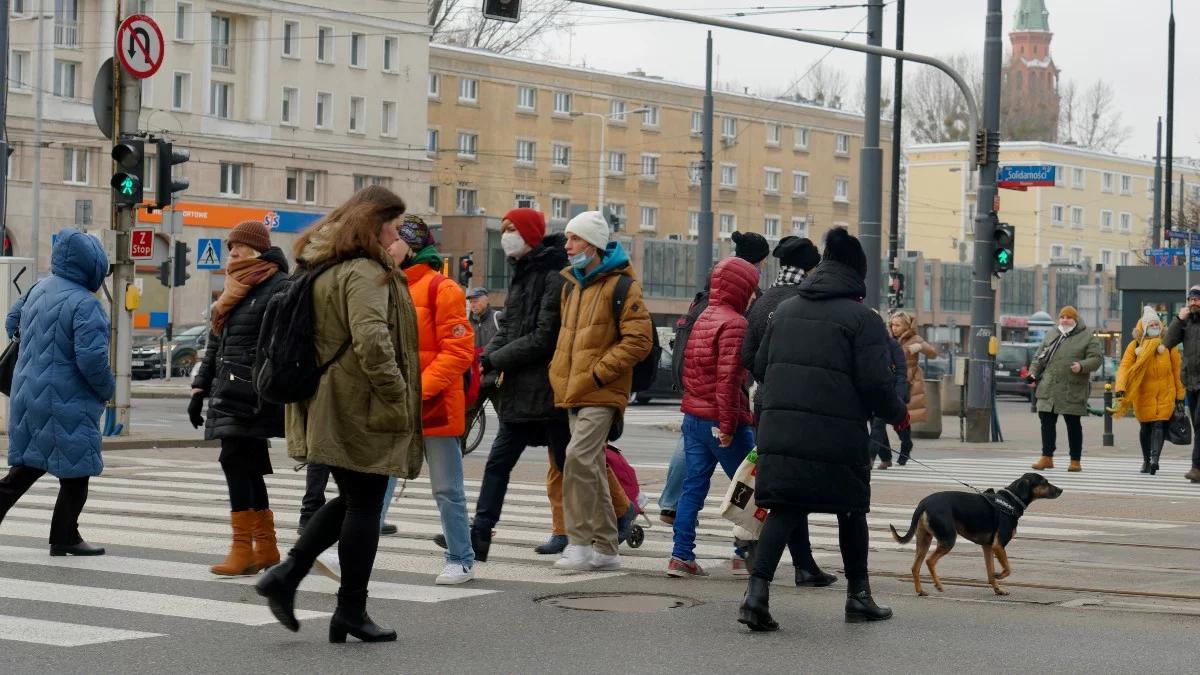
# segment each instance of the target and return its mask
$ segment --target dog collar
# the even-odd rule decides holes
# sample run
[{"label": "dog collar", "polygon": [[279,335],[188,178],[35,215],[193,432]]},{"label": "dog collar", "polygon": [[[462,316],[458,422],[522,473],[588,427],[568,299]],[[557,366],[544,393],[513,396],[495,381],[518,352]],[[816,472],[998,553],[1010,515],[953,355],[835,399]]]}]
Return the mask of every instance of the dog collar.
[{"label": "dog collar", "polygon": [[998,491],[998,493],[1004,493],[1014,503],[1009,503],[1007,499],[1001,498],[1005,505],[1016,511],[1013,515],[1020,517],[1028,506],[1006,487]]}]

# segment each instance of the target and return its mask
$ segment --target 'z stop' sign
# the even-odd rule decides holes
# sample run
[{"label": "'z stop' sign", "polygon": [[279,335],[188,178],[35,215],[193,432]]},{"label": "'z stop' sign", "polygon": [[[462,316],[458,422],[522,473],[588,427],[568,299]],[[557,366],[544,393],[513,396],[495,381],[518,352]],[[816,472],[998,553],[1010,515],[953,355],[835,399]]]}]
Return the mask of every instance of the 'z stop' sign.
[{"label": "'z stop' sign", "polygon": [[145,79],[155,74],[162,65],[165,51],[163,34],[154,20],[149,16],[139,14],[128,17],[121,23],[116,35],[117,51],[121,63],[127,72],[139,79]]},{"label": "'z stop' sign", "polygon": [[137,260],[151,259],[153,255],[154,231],[151,229],[133,229],[130,234],[130,258]]}]

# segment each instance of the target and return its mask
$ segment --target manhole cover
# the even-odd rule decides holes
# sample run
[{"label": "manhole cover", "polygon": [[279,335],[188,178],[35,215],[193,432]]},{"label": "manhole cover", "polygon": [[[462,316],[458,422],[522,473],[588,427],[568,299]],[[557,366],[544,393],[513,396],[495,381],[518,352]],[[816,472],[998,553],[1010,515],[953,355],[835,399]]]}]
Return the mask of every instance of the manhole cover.
[{"label": "manhole cover", "polygon": [[625,593],[572,593],[539,598],[535,602],[565,609],[589,611],[621,612],[626,613],[651,613],[698,606],[700,601],[685,597],[661,594]]}]

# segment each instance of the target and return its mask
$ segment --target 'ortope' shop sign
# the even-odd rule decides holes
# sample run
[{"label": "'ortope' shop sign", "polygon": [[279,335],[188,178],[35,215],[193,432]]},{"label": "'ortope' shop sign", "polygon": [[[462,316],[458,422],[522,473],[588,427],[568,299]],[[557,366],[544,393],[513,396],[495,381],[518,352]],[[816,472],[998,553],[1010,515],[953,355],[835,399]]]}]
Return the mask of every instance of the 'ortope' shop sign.
[{"label": "'ortope' shop sign", "polygon": [[[184,226],[188,226],[227,229],[231,229],[242,222],[250,220],[261,222],[273,231],[283,233],[297,233],[304,230],[321,218],[323,214],[304,212],[281,211],[256,207],[231,206],[222,204],[210,204],[182,202],[176,204],[175,210],[182,214]],[[143,223],[162,223],[162,211],[139,213],[139,221]]]}]

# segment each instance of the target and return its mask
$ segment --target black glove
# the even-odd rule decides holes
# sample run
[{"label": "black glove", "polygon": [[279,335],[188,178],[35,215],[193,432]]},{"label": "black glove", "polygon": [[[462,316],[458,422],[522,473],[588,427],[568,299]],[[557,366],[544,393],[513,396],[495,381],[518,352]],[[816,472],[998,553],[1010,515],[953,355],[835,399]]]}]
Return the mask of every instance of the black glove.
[{"label": "black glove", "polygon": [[493,371],[494,367],[492,364],[488,355],[486,354],[481,356],[481,368],[483,373],[489,373]]},{"label": "black glove", "polygon": [[1113,394],[1117,398],[1122,398],[1126,395],[1124,391],[1118,391]]},{"label": "black glove", "polygon": [[1035,384],[1036,382],[1036,378],[1035,378],[1031,375],[1027,375],[1025,379],[1025,381],[1029,384]]},{"label": "black glove", "polygon": [[204,425],[206,419],[202,416],[204,393],[194,393],[191,398],[187,410],[189,418],[194,428],[198,428]]}]

